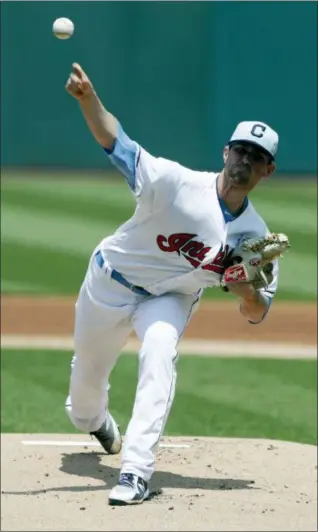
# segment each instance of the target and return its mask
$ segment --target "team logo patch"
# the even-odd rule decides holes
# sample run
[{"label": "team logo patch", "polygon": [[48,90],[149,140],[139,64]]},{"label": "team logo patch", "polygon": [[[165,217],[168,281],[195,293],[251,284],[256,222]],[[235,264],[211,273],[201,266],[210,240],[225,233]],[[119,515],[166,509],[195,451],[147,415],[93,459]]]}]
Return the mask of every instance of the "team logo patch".
[{"label": "team logo patch", "polygon": [[239,282],[243,282],[247,280],[247,273],[245,268],[243,264],[237,264],[239,265],[234,265],[227,268],[224,274],[224,279],[223,279],[225,283]]},{"label": "team logo patch", "polygon": [[[180,256],[182,255],[185,259],[189,261],[194,268],[198,268],[207,255],[210,251],[211,247],[206,246],[201,242],[195,239],[196,234],[184,233],[175,233],[167,237],[160,235],[157,236],[157,244],[160,249],[161,250],[167,253],[176,253]],[[202,269],[209,270],[219,274],[223,274],[225,270],[224,262],[228,255],[229,251],[229,247],[227,244],[224,249],[222,245],[219,251],[211,263],[202,266]]]}]

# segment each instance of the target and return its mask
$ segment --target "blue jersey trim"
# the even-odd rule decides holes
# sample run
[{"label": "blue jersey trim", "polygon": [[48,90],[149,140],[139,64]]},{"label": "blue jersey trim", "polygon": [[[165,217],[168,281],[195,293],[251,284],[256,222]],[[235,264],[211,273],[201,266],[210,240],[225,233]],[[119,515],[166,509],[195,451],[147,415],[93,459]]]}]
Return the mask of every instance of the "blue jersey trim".
[{"label": "blue jersey trim", "polygon": [[217,195],[219,203],[224,219],[225,223],[227,223],[233,221],[244,212],[248,205],[248,199],[249,198],[245,197],[244,202],[242,206],[237,213],[233,214],[229,211],[224,201],[219,195],[217,188],[216,187],[217,193]]},{"label": "blue jersey trim", "polygon": [[120,123],[118,123],[118,136],[112,148],[110,149],[103,147],[103,149],[108,155],[110,160],[126,178],[128,184],[133,191],[135,190],[136,178],[136,162],[139,150],[138,144],[129,138],[124,131]]},{"label": "blue jersey trim", "polygon": [[270,308],[272,302],[272,298],[268,296],[263,296],[266,297],[267,303],[267,308],[262,318],[257,322],[253,322],[248,320],[250,324],[258,324],[262,322],[266,316]]}]

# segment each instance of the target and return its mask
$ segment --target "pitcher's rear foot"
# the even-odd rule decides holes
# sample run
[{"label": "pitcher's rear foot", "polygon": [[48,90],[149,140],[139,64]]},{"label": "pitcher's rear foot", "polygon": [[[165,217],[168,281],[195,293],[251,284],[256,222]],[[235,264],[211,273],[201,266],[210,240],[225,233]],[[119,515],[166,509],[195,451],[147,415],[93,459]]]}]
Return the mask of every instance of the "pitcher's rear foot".
[{"label": "pitcher's rear foot", "polygon": [[129,473],[121,473],[120,476],[119,482],[111,491],[109,495],[109,505],[127,505],[140,504],[149,497],[149,491],[147,482],[137,475]]},{"label": "pitcher's rear foot", "polygon": [[120,452],[122,445],[122,440],[120,431],[118,426],[112,416],[109,413],[109,420],[110,418],[109,426],[106,426],[106,420],[103,424],[98,430],[90,433],[90,435],[94,436],[99,442],[105,451],[109,454],[117,454]]}]

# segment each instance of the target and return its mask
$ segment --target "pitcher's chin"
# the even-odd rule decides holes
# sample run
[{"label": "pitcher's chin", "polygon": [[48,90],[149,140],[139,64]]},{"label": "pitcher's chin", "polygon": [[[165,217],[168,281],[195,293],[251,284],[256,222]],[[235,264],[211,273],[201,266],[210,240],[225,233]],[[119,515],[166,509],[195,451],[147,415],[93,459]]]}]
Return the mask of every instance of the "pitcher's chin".
[{"label": "pitcher's chin", "polygon": [[231,179],[230,180],[229,182],[231,190],[232,189],[237,189],[241,190],[248,189],[249,187],[249,180],[247,181],[239,181]]}]

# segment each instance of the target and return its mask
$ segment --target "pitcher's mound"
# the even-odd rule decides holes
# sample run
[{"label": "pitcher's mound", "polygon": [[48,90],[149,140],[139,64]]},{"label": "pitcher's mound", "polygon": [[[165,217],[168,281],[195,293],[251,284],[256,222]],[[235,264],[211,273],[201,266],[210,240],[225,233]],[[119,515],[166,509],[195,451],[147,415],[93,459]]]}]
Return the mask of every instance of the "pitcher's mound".
[{"label": "pitcher's mound", "polygon": [[88,437],[81,435],[32,435],[2,434],[1,465],[2,512],[1,529],[8,531],[138,531],[189,530],[204,531],[317,531],[317,447],[278,441],[242,439],[208,438],[163,438],[157,457],[157,469],[152,482],[153,498],[139,506],[129,507],[108,507],[108,495],[110,488],[117,483],[121,456],[108,456]]}]

